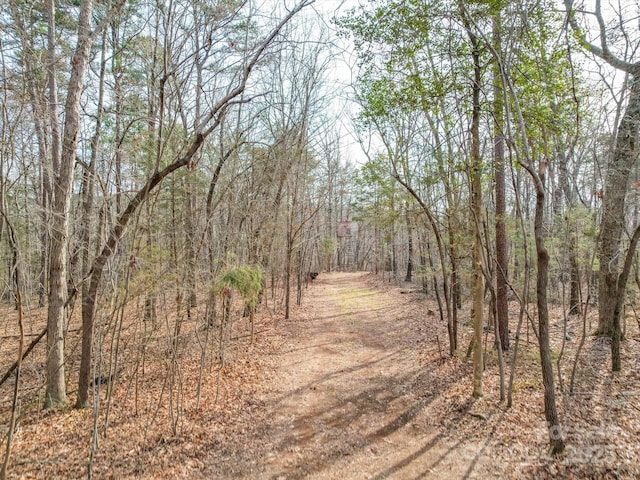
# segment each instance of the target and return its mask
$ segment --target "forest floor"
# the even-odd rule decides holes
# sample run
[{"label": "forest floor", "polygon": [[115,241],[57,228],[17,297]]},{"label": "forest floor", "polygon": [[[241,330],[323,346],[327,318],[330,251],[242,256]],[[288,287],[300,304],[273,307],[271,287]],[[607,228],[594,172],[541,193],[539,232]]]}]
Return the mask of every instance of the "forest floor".
[{"label": "forest floor", "polygon": [[[198,315],[183,323],[177,342],[166,341],[172,325],[148,329],[131,319],[122,323],[118,375],[109,400],[104,385],[94,399],[94,408],[77,411],[68,407],[41,410],[43,346],[24,362],[20,415],[9,469],[11,478],[86,478],[89,461],[93,478],[295,479],[640,478],[640,335],[635,317],[628,320],[623,352],[623,373],[610,373],[609,340],[586,335],[575,378],[574,395],[567,395],[573,363],[582,332],[582,317],[570,317],[567,330],[572,340],[563,343],[564,325],[559,308],[552,326],[554,368],[560,360],[562,380],[557,396],[562,427],[569,448],[556,458],[547,455],[548,431],[544,421],[542,385],[534,328],[523,325],[511,409],[500,401],[498,366],[492,333],[487,332],[483,398],[472,399],[472,365],[464,357],[472,333],[466,314],[460,316],[460,355],[449,357],[446,329],[435,304],[413,285],[395,286],[366,273],[324,273],[306,289],[302,307],[296,307],[288,321],[280,315],[263,315],[258,319],[256,342],[249,346],[244,321],[235,326],[236,343],[228,349],[226,365],[219,369]],[[5,438],[13,386],[9,380],[0,389],[0,427]],[[3,372],[11,362],[12,330],[6,327],[1,345]],[[69,335],[69,382],[71,390],[77,363]],[[514,343],[518,306],[512,304],[512,339]],[[104,341],[103,355],[112,357],[116,347]],[[510,363],[513,347],[504,360]]]}]

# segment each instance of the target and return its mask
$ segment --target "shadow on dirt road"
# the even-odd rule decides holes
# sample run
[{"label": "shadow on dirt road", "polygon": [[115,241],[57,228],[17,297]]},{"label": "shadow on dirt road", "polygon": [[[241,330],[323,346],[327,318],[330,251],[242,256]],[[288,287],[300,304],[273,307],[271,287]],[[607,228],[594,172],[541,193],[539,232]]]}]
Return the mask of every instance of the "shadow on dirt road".
[{"label": "shadow on dirt road", "polygon": [[[429,366],[420,363],[420,353],[426,348],[437,348],[425,329],[417,330],[421,320],[405,316],[404,306],[384,293],[366,287],[363,273],[335,273],[322,275],[308,289],[305,300],[306,307],[293,319],[280,325],[287,342],[276,355],[278,369],[275,382],[267,386],[260,400],[264,407],[263,425],[257,439],[258,451],[229,453],[226,472],[230,478],[299,479],[364,479],[473,478],[481,446],[464,446],[446,432],[429,413],[429,405],[461,377],[451,377],[450,382],[436,382],[431,377]],[[470,405],[458,406],[460,420],[467,412]]]}]

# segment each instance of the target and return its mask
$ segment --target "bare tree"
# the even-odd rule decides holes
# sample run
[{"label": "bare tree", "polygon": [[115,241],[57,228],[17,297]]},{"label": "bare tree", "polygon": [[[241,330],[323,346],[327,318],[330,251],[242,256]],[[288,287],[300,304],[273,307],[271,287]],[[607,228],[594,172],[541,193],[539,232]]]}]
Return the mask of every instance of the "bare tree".
[{"label": "bare tree", "polygon": [[[152,191],[167,177],[176,171],[189,165],[193,160],[205,141],[221,124],[229,108],[238,102],[248,83],[250,76],[269,47],[278,36],[285,25],[302,9],[311,4],[315,0],[303,0],[287,13],[264,39],[259,42],[255,48],[247,52],[240,73],[229,86],[226,94],[210,106],[203,116],[179,155],[165,167],[155,171],[146,181],[143,187],[139,189],[119,216],[111,230],[105,243],[93,264],[88,282],[87,295],[83,297],[82,310],[83,335],[78,394],[76,407],[85,407],[88,403],[88,393],[90,384],[95,308],[103,272],[109,259],[114,253],[125,228],[138,208],[146,201]],[[166,77],[162,80],[166,81],[172,72],[168,72]]]},{"label": "bare tree", "polygon": [[58,106],[57,101],[55,50],[56,46],[55,31],[55,1],[48,0],[48,20],[49,62],[48,67],[52,140],[51,145],[52,171],[56,173],[53,182],[50,222],[49,277],[47,336],[48,340],[46,406],[52,406],[66,402],[66,395],[64,361],[64,332],[67,279],[67,245],[69,229],[71,189],[74,176],[74,169],[81,121],[80,104],[91,47],[94,40],[106,26],[110,17],[118,10],[122,2],[116,5],[98,27],[92,30],[93,0],[84,0],[80,1],[76,46],[71,62],[71,71],[66,91],[66,100],[64,110],[64,127],[60,136],[57,127]]}]

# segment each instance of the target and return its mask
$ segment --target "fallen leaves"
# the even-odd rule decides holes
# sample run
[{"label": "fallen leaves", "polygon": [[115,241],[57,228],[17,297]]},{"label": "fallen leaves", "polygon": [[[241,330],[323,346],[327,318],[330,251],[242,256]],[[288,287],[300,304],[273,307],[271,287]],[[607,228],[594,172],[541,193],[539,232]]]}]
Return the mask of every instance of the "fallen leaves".
[{"label": "fallen leaves", "polygon": [[[366,449],[370,457],[383,456],[380,444],[367,445],[339,435],[352,424],[381,416],[394,401],[388,390],[349,398],[342,407],[327,412],[326,421],[309,428],[294,418],[284,419],[293,427],[282,431],[263,431],[282,412],[273,410],[280,391],[281,371],[295,374],[297,365],[280,365],[282,354],[299,348],[300,341],[314,334],[307,328],[324,308],[306,303],[287,322],[278,315],[263,314],[257,320],[256,344],[248,346],[248,322],[239,319],[233,327],[234,342],[228,346],[226,364],[220,367],[212,339],[205,345],[199,408],[196,390],[200,380],[203,336],[195,335],[199,317],[184,323],[175,357],[167,335],[170,325],[153,330],[129,317],[121,358],[125,371],[115,384],[110,406],[106,399],[106,386],[100,386],[101,397],[97,420],[98,442],[91,468],[96,478],[258,478],[265,464],[276,465],[281,461],[302,469],[305,449],[317,449],[325,456],[318,462],[331,462],[331,452],[342,458],[355,458],[359,449]],[[375,297],[361,288],[345,301],[351,312],[366,307],[372,321],[388,315],[389,329],[385,336],[366,335],[367,319],[360,325],[344,325],[345,341],[337,345],[325,345],[323,368],[337,376],[350,373],[334,365],[336,359],[365,345],[396,356],[400,360],[409,356],[422,366],[404,391],[393,394],[415,402],[405,406],[413,416],[407,424],[415,436],[437,433],[439,442],[451,441],[460,457],[484,456],[492,470],[475,472],[497,478],[640,478],[638,463],[640,456],[640,338],[636,322],[627,322],[627,340],[623,344],[624,371],[615,375],[610,372],[608,340],[588,336],[579,360],[574,395],[558,391],[559,412],[569,448],[557,458],[547,455],[548,431],[544,422],[543,400],[535,335],[522,335],[514,388],[514,406],[508,410],[499,400],[498,366],[489,354],[484,377],[484,398],[472,401],[471,363],[458,356],[448,357],[446,325],[440,321],[436,305],[420,293],[402,294],[401,289],[369,275],[367,288],[376,290]],[[40,346],[25,363],[20,415],[10,470],[14,478],[76,478],[86,476],[90,457],[95,410],[62,408],[42,412],[40,398],[43,382],[44,349]],[[336,402],[343,399],[328,384],[315,382],[303,389],[318,402]],[[560,369],[567,389],[578,338],[566,343]],[[562,344],[561,311],[554,311],[553,350],[558,353]],[[0,416],[7,418],[11,381],[0,390]],[[461,314],[459,345],[467,347],[472,330],[464,321],[464,308]],[[12,338],[5,338],[1,346],[6,364],[11,361]],[[77,367],[77,353],[70,355],[70,385],[74,384]],[[372,366],[372,382],[387,375],[385,368]],[[285,444],[288,457],[279,459],[272,443]],[[582,332],[580,318],[569,319],[569,331]],[[381,444],[401,448],[386,435]],[[79,341],[77,332],[68,339],[70,347]],[[490,332],[486,337],[490,353],[493,340]],[[402,325],[394,328],[394,320],[402,318]],[[403,427],[390,424],[389,432]],[[512,351],[504,358],[509,366]]]}]

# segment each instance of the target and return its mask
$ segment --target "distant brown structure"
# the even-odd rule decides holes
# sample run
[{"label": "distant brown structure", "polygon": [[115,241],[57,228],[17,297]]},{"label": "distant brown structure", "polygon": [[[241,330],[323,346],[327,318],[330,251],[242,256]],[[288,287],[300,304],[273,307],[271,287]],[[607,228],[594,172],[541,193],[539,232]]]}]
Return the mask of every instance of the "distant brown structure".
[{"label": "distant brown structure", "polygon": [[351,221],[343,221],[338,223],[337,230],[337,237],[340,238],[346,238],[351,237]]}]

